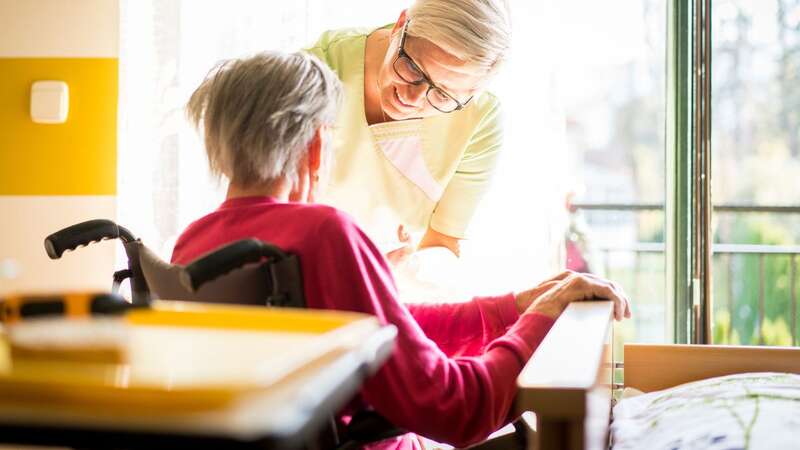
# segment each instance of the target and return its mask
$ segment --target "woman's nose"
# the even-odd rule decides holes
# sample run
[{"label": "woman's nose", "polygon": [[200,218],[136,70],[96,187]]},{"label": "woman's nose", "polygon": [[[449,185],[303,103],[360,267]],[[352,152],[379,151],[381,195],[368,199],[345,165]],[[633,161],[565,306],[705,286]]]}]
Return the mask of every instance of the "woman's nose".
[{"label": "woman's nose", "polygon": [[417,85],[409,85],[406,91],[406,98],[403,100],[406,100],[408,104],[416,106],[421,106],[422,102],[424,102],[428,86],[424,83]]}]

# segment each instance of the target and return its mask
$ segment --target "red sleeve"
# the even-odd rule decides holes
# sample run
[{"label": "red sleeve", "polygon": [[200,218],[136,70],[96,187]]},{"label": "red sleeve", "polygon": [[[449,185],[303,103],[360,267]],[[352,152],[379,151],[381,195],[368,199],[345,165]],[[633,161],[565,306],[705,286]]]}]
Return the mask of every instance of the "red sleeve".
[{"label": "red sleeve", "polygon": [[447,356],[475,356],[483,353],[487,345],[492,341],[506,333],[519,317],[514,294],[510,293],[506,295],[494,297],[476,297],[467,302],[444,304],[405,304],[427,337],[436,343]]},{"label": "red sleeve", "polygon": [[337,220],[328,220],[321,231],[315,273],[306,279],[306,286],[312,288],[309,294],[326,308],[360,311],[376,315],[380,321],[398,326],[398,336],[394,352],[387,362],[362,388],[362,397],[392,423],[409,431],[460,447],[480,441],[506,423],[516,390],[516,377],[553,324],[553,320],[543,315],[525,314],[503,335],[487,345],[485,353],[474,357],[449,357],[425,334],[407,308],[398,302],[396,289],[390,272],[382,255],[362,232],[341,213]]}]

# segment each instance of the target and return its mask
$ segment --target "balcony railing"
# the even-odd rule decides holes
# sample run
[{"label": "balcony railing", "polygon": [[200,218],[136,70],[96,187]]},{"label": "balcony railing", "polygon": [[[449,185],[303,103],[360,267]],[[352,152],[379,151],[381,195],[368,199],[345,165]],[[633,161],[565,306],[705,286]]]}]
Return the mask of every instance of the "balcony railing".
[{"label": "balcony railing", "polygon": [[[800,245],[714,244],[713,249],[713,294],[715,325],[715,340],[720,343],[732,343],[770,345],[800,345],[798,325],[798,262],[800,254]],[[653,264],[642,263],[649,255],[663,254],[665,248],[662,242],[639,242],[634,244],[618,245],[595,242],[594,250],[599,253],[605,274],[613,278],[622,278],[628,282],[631,296],[636,299],[649,289],[648,296],[659,290],[645,284],[652,280]],[[713,209],[717,212],[790,214],[800,214],[800,206],[775,206],[719,205]],[[664,208],[658,204],[593,204],[579,203],[572,205],[579,210],[590,211],[616,211],[633,212],[656,211]],[[625,264],[619,264],[619,255],[628,255]],[[666,299],[663,299],[662,307],[667,308]]]},{"label": "balcony railing", "polygon": [[[714,212],[732,212],[755,213],[773,213],[796,214],[800,213],[800,206],[780,205],[715,205],[713,208]],[[573,203],[573,206],[582,210],[597,210],[620,211],[648,211],[663,210],[663,204],[653,203],[621,204],[603,203]]]}]

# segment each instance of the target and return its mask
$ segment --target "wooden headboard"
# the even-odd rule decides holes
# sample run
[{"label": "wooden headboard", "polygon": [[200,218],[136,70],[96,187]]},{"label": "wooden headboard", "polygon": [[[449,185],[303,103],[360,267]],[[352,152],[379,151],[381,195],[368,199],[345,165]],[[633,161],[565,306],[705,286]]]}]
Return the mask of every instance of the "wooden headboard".
[{"label": "wooden headboard", "polygon": [[698,345],[662,345],[626,344],[624,348],[624,385],[646,392],[664,389],[693,381],[731,374],[753,372],[779,372],[800,373],[800,348],[780,347],[761,347]]}]

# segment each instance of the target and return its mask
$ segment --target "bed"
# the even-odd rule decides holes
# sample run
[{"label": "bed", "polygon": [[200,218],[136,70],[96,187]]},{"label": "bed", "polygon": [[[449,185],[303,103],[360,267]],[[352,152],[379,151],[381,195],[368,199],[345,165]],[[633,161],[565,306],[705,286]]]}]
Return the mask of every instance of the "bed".
[{"label": "bed", "polygon": [[[610,302],[584,302],[571,304],[556,323],[518,378],[519,391],[515,406],[519,412],[530,411],[536,415],[536,429],[528,439],[532,449],[606,449],[609,444],[609,430],[612,417],[612,389],[631,388],[647,393],[674,387],[682,384],[726,375],[756,372],[774,372],[800,374],[800,348],[697,345],[660,345],[628,344],[624,346],[625,358],[624,366],[614,364],[611,349],[611,336],[612,306]],[[624,370],[624,386],[614,385],[612,375],[615,368]]]}]

